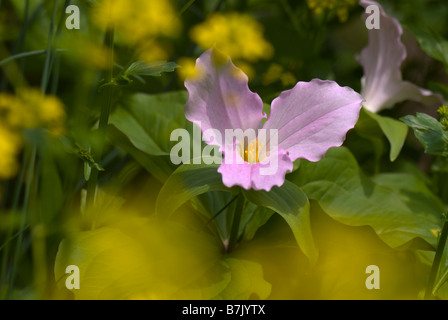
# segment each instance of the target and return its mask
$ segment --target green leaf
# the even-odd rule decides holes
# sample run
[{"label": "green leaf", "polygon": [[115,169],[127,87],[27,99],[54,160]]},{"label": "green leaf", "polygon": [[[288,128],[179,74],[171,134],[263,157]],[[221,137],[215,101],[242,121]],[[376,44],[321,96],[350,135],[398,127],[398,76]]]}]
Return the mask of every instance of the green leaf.
[{"label": "green leaf", "polygon": [[389,117],[385,117],[371,112],[365,109],[365,111],[371,118],[377,122],[385,136],[386,136],[390,144],[390,152],[389,156],[391,161],[395,161],[399,154],[403,146],[407,136],[408,130],[407,126],[401,122],[395,119]]},{"label": "green leaf", "polygon": [[383,151],[383,135],[386,137],[390,145],[389,157],[390,161],[395,161],[399,155],[406,139],[408,131],[407,126],[395,119],[389,117],[385,117],[371,112],[364,108],[361,109],[359,121],[356,126],[356,129],[360,136],[369,140],[374,144],[377,158],[378,160]]},{"label": "green leaf", "polygon": [[172,214],[183,204],[195,197],[210,191],[224,191],[235,192],[237,189],[230,189],[223,185],[221,176],[217,171],[218,165],[202,165],[186,164],[179,167],[169,178],[163,186],[159,193],[156,204],[156,214],[168,217]]},{"label": "green leaf", "polygon": [[151,136],[130,112],[123,108],[119,108],[110,116],[110,124],[114,125],[118,129],[125,134],[134,146],[145,153],[151,155],[159,156],[162,155],[168,155],[169,153],[157,144]]},{"label": "green leaf", "polygon": [[290,227],[299,246],[302,251],[308,258],[311,264],[315,263],[318,256],[318,252],[313,239],[311,231],[310,216],[310,207],[308,199],[304,192],[299,187],[288,181],[287,181],[280,187],[273,187],[270,192],[250,190],[243,190],[243,193],[248,200],[256,204],[270,209],[280,214]]},{"label": "green leaf", "polygon": [[[131,64],[127,69],[123,71],[115,78],[111,82],[105,85],[128,85],[134,81],[130,77],[134,77],[144,83],[142,76],[151,76],[160,77],[163,73],[172,72],[179,66],[173,62],[159,61],[151,63],[147,63],[143,61],[136,61]],[[123,67],[119,67],[123,69]]]},{"label": "green leaf", "polygon": [[[417,237],[434,246],[436,242],[436,238],[432,231],[441,229],[440,217],[444,207],[432,202],[435,196],[427,196],[429,191],[420,184],[408,187],[403,183],[398,190],[394,189],[399,185],[397,181],[389,178],[388,183],[392,184],[391,180],[396,182],[390,187],[386,186],[386,178],[378,178],[383,185],[376,183],[364,175],[361,171],[356,160],[347,148],[342,147],[330,149],[322,160],[315,163],[304,160],[300,168],[297,172],[288,175],[288,179],[297,184],[306,194],[311,199],[316,200],[325,212],[334,219],[342,223],[352,226],[361,226],[366,225],[371,226],[381,239],[392,247],[401,247]],[[425,201],[420,205],[416,205],[416,201]],[[426,192],[426,194],[419,195],[420,192]],[[419,188],[418,191],[411,188]]]},{"label": "green leaf", "polygon": [[247,215],[246,221],[242,221],[240,233],[243,234],[244,239],[247,241],[252,240],[259,228],[266,224],[269,219],[271,218],[274,213],[274,211],[265,207],[259,206],[253,205],[255,204],[249,202],[246,207],[247,211],[251,210],[250,215]]},{"label": "green leaf", "polygon": [[407,124],[410,128],[414,130],[414,133],[418,140],[421,142],[425,149],[425,153],[437,156],[441,156],[448,157],[448,132],[443,130],[442,124],[434,118],[426,114],[422,113],[417,113],[417,116],[409,115],[401,118],[402,121]]},{"label": "green leaf", "polygon": [[443,214],[444,203],[431,191],[424,180],[419,176],[408,173],[383,173],[373,177],[372,181],[376,184],[394,191],[407,206],[415,212],[433,212],[435,216]]},{"label": "green leaf", "polygon": [[229,282],[225,289],[217,296],[213,299],[233,300],[266,299],[270,295],[271,289],[271,285],[265,281],[263,274],[263,270],[260,264],[252,261],[235,259],[236,258],[226,258],[222,263],[229,269]]},{"label": "green leaf", "polygon": [[136,75],[143,76],[161,76],[161,73],[172,72],[178,67],[179,67],[176,63],[172,62],[161,61],[149,63],[142,61],[136,61],[130,65],[128,69],[124,73],[127,77]]},{"label": "green leaf", "polygon": [[176,143],[170,141],[170,137],[173,130],[187,127],[187,121],[184,114],[184,106],[189,95],[184,91],[173,92],[155,95],[139,94],[135,94],[125,101],[123,105],[118,107],[114,113],[110,116],[110,123],[126,135],[135,147],[144,152],[150,155],[169,155],[172,147]]},{"label": "green leaf", "polygon": [[422,50],[426,52],[430,56],[444,64],[446,69],[448,70],[448,41],[439,34],[434,31],[428,29],[424,30],[413,26],[408,26],[417,38],[417,40]]},{"label": "green leaf", "polygon": [[176,167],[170,160],[169,156],[151,156],[143,152],[135,147],[130,141],[126,135],[125,135],[115,127],[109,124],[107,132],[108,137],[114,145],[124,150],[128,154],[134,158],[138,163],[158,180],[163,184],[169,177],[175,171]]},{"label": "green leaf", "polygon": [[197,231],[175,222],[158,222],[152,219],[140,218],[127,213],[124,219],[121,211],[116,220],[112,220],[106,225],[95,230],[73,233],[60,244],[55,263],[55,277],[61,290],[66,290],[65,281],[69,275],[64,272],[69,264],[78,266],[80,274],[80,289],[72,291],[76,299],[102,299],[107,300],[140,299],[210,299],[219,294],[228,286],[232,279],[224,277],[229,268],[223,268],[220,243],[208,233]]}]

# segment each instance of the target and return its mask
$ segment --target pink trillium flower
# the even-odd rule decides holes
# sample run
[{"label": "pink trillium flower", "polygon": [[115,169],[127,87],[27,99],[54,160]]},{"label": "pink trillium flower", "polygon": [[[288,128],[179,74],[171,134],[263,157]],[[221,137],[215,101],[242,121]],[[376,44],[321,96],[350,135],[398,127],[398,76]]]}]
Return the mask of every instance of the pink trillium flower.
[{"label": "pink trillium flower", "polygon": [[[427,106],[439,106],[444,103],[441,96],[430,91],[421,88],[407,81],[403,81],[400,68],[402,63],[406,57],[406,49],[400,39],[402,34],[402,27],[396,19],[388,16],[377,2],[366,0],[361,0],[360,5],[366,8],[372,5],[377,6],[380,12],[380,29],[372,29],[368,31],[369,37],[368,45],[363,49],[359,60],[364,70],[364,75],[361,81],[362,87],[361,94],[366,100],[363,106],[370,111],[376,113],[384,109],[391,108],[397,103],[407,100],[419,102]],[[364,21],[370,15],[366,13],[364,16]]]},{"label": "pink trillium flower", "polygon": [[[279,97],[273,100],[269,119],[262,126],[262,120],[267,117],[263,112],[263,103],[258,94],[251,92],[248,86],[248,78],[227,56],[224,62],[216,64],[213,50],[211,49],[202,54],[196,62],[197,77],[185,80],[185,85],[189,93],[189,98],[185,107],[186,118],[200,127],[203,133],[213,130],[222,138],[229,129],[242,131],[251,130],[259,133],[251,137],[223,141],[204,133],[204,140],[207,144],[218,145],[224,157],[218,171],[222,176],[224,185],[231,187],[236,185],[246,189],[264,190],[268,191],[274,186],[280,186],[284,183],[286,173],[293,170],[293,161],[299,158],[315,161],[321,160],[329,148],[341,146],[348,130],[352,129],[358,120],[360,110],[364,99],[350,87],[341,87],[335,82],[315,79],[309,82],[300,82],[292,89],[282,92]],[[275,168],[268,167],[275,162]],[[260,132],[264,133],[262,138]]]}]

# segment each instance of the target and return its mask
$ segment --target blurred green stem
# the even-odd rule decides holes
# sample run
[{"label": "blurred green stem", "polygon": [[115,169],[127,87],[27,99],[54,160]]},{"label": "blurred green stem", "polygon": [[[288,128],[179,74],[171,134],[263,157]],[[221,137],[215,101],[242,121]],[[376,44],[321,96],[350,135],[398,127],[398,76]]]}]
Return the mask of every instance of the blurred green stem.
[{"label": "blurred green stem", "polygon": [[[104,146],[107,126],[112,105],[113,90],[114,86],[110,85],[104,87],[105,98],[101,108],[98,128],[99,140],[100,138],[97,149],[94,153],[96,162],[100,164],[104,150]],[[109,49],[108,64],[109,68],[105,79],[105,83],[110,83],[113,78],[114,56],[114,28],[108,28],[105,37],[105,46]],[[91,175],[87,187],[87,205],[90,205],[94,203],[98,179],[98,175],[99,171],[95,168],[92,168]]]},{"label": "blurred green stem", "polygon": [[[3,252],[2,256],[1,269],[0,284],[6,284],[8,264],[9,257],[10,245],[15,236],[13,236],[13,227],[10,227],[5,242],[2,248]],[[20,195],[22,190],[22,182],[25,176],[26,166],[22,164],[20,171],[16,184],[14,192],[13,201],[11,209],[12,214],[16,214],[18,210],[19,202]],[[22,163],[24,164],[28,162],[29,154],[25,151],[23,155]],[[5,297],[7,291],[2,289],[0,293],[0,297]],[[24,230],[19,230],[16,236],[18,237]]]},{"label": "blurred green stem", "polygon": [[[19,231],[18,238],[16,244],[14,255],[11,268],[11,274],[6,296],[8,300],[11,294],[14,287],[15,277],[18,264],[21,253],[23,238],[24,231],[28,215],[28,207],[31,189],[35,173],[35,166],[37,151],[37,146],[33,145],[32,148],[31,154],[28,159],[27,173],[26,178],[26,185],[25,189],[24,200],[21,213]],[[21,164],[24,166],[26,164]]]},{"label": "blurred green stem", "polygon": [[238,238],[241,220],[243,209],[244,209],[245,199],[242,193],[238,194],[238,198],[233,218],[232,225],[227,252],[232,252],[236,245],[238,241]]},{"label": "blurred green stem", "polygon": [[[18,54],[12,55],[5,59],[0,61],[0,66],[2,66],[12,61],[20,59],[27,57],[36,55],[45,54],[47,53],[47,50],[34,50],[36,51],[23,52]],[[59,52],[68,51],[65,49],[56,49],[53,51]]]},{"label": "blurred green stem", "polygon": [[425,299],[431,299],[433,296],[433,290],[437,275],[439,271],[442,258],[446,244],[448,236],[448,217],[445,217],[444,225],[443,226],[438,243],[435,256],[433,262],[428,283],[425,294]]}]

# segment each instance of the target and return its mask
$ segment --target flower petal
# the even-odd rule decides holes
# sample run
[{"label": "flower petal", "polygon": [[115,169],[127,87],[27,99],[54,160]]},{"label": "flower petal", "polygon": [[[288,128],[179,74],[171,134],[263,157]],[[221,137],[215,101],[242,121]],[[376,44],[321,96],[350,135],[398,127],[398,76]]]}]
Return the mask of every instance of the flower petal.
[{"label": "flower petal", "polygon": [[250,91],[248,85],[248,78],[241,70],[235,67],[229,58],[226,58],[225,62],[216,64],[213,50],[211,49],[202,54],[196,61],[197,77],[185,80],[185,85],[189,93],[189,98],[186,104],[185,114],[187,119],[200,126],[203,132],[209,129],[218,130],[224,138],[225,133],[225,129],[240,129],[244,131],[248,129],[257,129],[261,126],[261,121],[265,116],[262,111],[263,109],[263,103],[261,99],[257,94]]},{"label": "flower petal", "polygon": [[[420,88],[406,81],[402,81],[402,76],[400,68],[402,63],[406,57],[406,50],[400,39],[402,34],[402,28],[398,21],[391,17],[387,16],[382,7],[374,1],[365,0],[361,0],[360,4],[365,8],[371,5],[377,6],[380,11],[380,29],[373,29],[369,30],[369,41],[368,46],[363,49],[359,60],[364,69],[364,76],[361,81],[362,85],[362,89],[361,94],[366,100],[363,106],[372,112],[379,112],[380,110],[390,108],[397,103],[407,100],[413,100],[429,106],[434,106],[441,105],[443,101],[440,95],[431,92]],[[364,14],[364,19],[367,19],[368,14]]]},{"label": "flower petal", "polygon": [[271,115],[262,129],[278,129],[278,147],[290,153],[289,157],[293,161],[299,158],[304,158],[314,162],[321,159],[329,148],[342,145],[348,130],[354,127],[358,119],[363,100],[361,96],[349,87],[341,87],[335,82],[315,79],[310,82],[300,82],[292,89],[284,92],[272,102]]},{"label": "flower petal", "polygon": [[273,186],[280,186],[284,183],[286,173],[292,171],[293,167],[293,164],[286,151],[279,149],[272,152],[271,156],[265,159],[260,163],[251,164],[247,162],[244,162],[238,152],[236,144],[225,146],[224,159],[218,171],[222,176],[224,185],[228,187],[239,186],[247,190],[252,189],[270,191]]}]

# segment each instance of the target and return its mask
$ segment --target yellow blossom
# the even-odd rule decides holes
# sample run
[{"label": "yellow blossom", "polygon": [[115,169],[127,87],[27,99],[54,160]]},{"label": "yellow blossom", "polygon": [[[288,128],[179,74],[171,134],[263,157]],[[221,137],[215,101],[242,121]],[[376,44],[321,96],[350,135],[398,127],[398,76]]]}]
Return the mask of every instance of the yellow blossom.
[{"label": "yellow blossom", "polygon": [[140,59],[146,62],[146,63],[150,63],[158,61],[165,61],[169,59],[169,48],[165,47],[160,43],[156,41],[153,41],[153,42],[145,44],[145,45],[140,51]]},{"label": "yellow blossom", "polygon": [[16,174],[18,166],[17,159],[17,155],[21,149],[22,145],[22,138],[21,134],[23,129],[47,128],[51,134],[58,135],[63,133],[65,117],[66,117],[62,102],[57,97],[42,94],[38,89],[23,88],[16,91],[16,95],[5,93],[0,93],[0,179],[10,178]]},{"label": "yellow blossom", "polygon": [[182,57],[184,58],[180,58],[177,62],[180,67],[178,70],[178,74],[181,80],[182,81],[183,81],[188,78],[192,79],[197,77],[200,76],[198,70],[195,66],[195,60],[191,58],[190,58]]},{"label": "yellow blossom", "polygon": [[13,177],[17,172],[18,166],[17,159],[17,155],[21,147],[21,141],[20,137],[4,127],[0,126],[0,179],[7,179]]},{"label": "yellow blossom", "polygon": [[101,27],[106,28],[112,25],[116,31],[118,39],[126,43],[131,44],[157,36],[174,36],[180,29],[180,22],[172,5],[172,1],[166,0],[101,0],[95,11],[94,20]]},{"label": "yellow blossom", "polygon": [[321,14],[325,10],[334,11],[338,17],[339,21],[343,22],[347,21],[349,9],[356,4],[356,0],[307,0],[308,7],[316,14]]},{"label": "yellow blossom", "polygon": [[65,111],[62,103],[57,97],[43,94],[38,89],[23,88],[18,90],[15,96],[4,93],[0,95],[0,109],[6,110],[2,115],[2,122],[7,126],[15,130],[24,129],[31,129],[41,127],[48,129],[52,134],[61,134],[65,118]]},{"label": "yellow blossom", "polygon": [[224,13],[215,13],[209,17],[206,21],[192,28],[190,36],[201,48],[205,50],[213,47],[220,51],[224,54],[229,56],[234,60],[243,59],[254,63],[260,59],[267,59],[271,57],[273,53],[273,48],[271,44],[264,39],[262,25],[251,16],[246,14],[234,13],[222,14]]},{"label": "yellow blossom", "polygon": [[289,86],[293,85],[298,82],[297,81],[297,80],[293,73],[288,71],[284,73],[284,69],[283,66],[279,65],[280,64],[273,63],[262,77],[263,85],[268,85],[277,82],[277,81],[281,81],[282,85],[286,87]]}]

